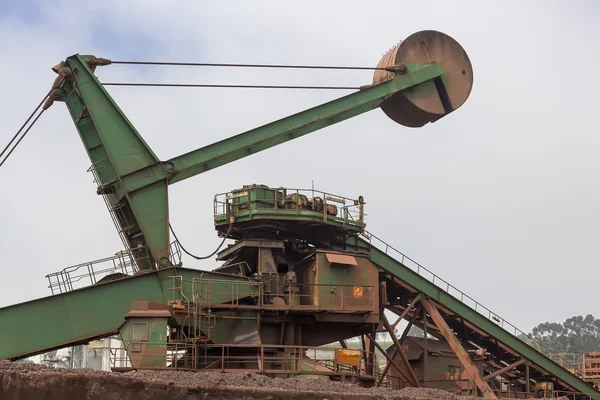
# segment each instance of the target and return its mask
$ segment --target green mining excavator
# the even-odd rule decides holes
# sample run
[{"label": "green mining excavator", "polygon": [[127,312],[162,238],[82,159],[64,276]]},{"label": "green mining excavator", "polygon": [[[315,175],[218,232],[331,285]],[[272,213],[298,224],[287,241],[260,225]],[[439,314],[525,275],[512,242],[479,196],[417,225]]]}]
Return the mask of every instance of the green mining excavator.
[{"label": "green mining excavator", "polygon": [[[52,69],[58,74],[43,109],[59,101],[66,105],[90,159],[97,190],[106,203],[126,249],[101,263],[85,263],[48,276],[53,295],[0,309],[0,359],[15,360],[117,334],[123,342],[122,360],[115,360],[114,369],[175,368],[224,371],[252,371],[279,376],[309,373],[381,383],[393,368],[398,387],[429,385],[422,370],[412,365],[403,346],[406,332],[399,338],[392,333],[401,319],[421,328],[431,337],[448,344],[460,364],[457,382],[488,399],[502,397],[502,381],[525,396],[566,394],[600,400],[600,395],[576,368],[549,358],[550,352],[538,346],[505,320],[365,230],[365,200],[314,190],[249,185],[214,197],[214,226],[220,237],[234,241],[215,255],[220,264],[213,272],[186,268],[180,263],[180,246],[170,238],[168,186],[377,108],[401,125],[416,128],[434,122],[457,110],[468,98],[473,84],[472,64],[462,47],[452,37],[436,31],[423,31],[413,34],[385,54],[375,69],[372,83],[351,94],[165,161],[159,160],[117,105],[94,74],[99,67],[111,64],[110,60],[87,55],[72,55]],[[375,340],[376,332],[391,332],[395,350],[387,351]],[[316,347],[339,341],[341,347],[324,359]],[[389,366],[380,374],[375,368],[375,349],[381,350]],[[360,336],[363,347],[359,350],[346,348],[346,339]],[[425,368],[435,368],[434,353],[428,352],[425,340]],[[386,310],[399,316],[396,323],[387,319]],[[437,371],[440,379],[449,380],[447,371]]]}]

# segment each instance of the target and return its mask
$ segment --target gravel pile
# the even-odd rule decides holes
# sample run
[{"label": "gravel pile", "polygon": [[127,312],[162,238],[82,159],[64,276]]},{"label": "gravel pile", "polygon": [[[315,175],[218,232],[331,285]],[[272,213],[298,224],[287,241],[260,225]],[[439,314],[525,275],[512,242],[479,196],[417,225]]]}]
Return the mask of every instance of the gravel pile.
[{"label": "gravel pile", "polygon": [[407,388],[399,391],[385,388],[362,388],[356,385],[316,378],[292,379],[270,378],[262,375],[246,373],[207,373],[169,370],[153,371],[134,371],[123,374],[90,370],[57,369],[37,364],[0,361],[0,400],[11,400],[35,399],[44,400],[79,400],[243,400],[289,400],[293,399],[332,400],[362,399],[367,400],[427,400],[431,399],[448,400],[474,400],[474,398],[457,396],[445,391],[430,389]]}]

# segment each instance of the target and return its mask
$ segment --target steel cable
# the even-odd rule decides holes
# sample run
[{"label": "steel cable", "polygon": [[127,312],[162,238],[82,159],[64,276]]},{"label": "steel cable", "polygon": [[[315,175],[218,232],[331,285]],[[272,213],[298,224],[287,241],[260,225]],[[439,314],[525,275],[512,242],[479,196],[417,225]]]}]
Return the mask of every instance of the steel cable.
[{"label": "steel cable", "polygon": [[126,86],[149,87],[186,87],[209,88],[240,88],[263,89],[290,89],[335,90],[359,90],[359,87],[353,86],[305,86],[283,85],[238,85],[216,84],[187,84],[165,83],[138,83],[116,82],[107,82],[101,84],[105,86]]},{"label": "steel cable", "polygon": [[252,64],[218,63],[203,63],[181,62],[146,61],[115,61],[111,60],[111,64],[147,65],[172,66],[188,66],[211,67],[232,67],[255,68],[267,68],[290,69],[316,69],[339,70],[388,70],[390,67],[375,67],[353,66],[329,66],[307,65],[292,65],[270,64]]},{"label": "steel cable", "polygon": [[231,232],[233,226],[234,225],[230,223],[228,230],[222,241],[218,247],[210,254],[206,256],[203,257],[197,256],[187,251],[182,244],[175,233],[170,223],[169,224],[169,228],[175,239],[179,244],[179,245],[184,252],[191,257],[197,260],[202,260],[207,259],[213,256],[220,250],[228,236]]},{"label": "steel cable", "polygon": [[[45,111],[43,108],[42,110],[36,117],[23,134],[15,144],[13,147],[0,163],[0,168],[6,162],[9,157],[14,151],[19,144],[27,134],[40,117],[44,112]],[[8,145],[3,152],[8,148]]]},{"label": "steel cable", "polygon": [[[38,105],[30,115],[10,141],[2,151],[0,154],[0,160],[2,157],[5,153],[27,124],[43,104],[46,99],[50,94],[52,90],[50,90],[44,97]],[[22,139],[22,138],[15,144],[15,148],[18,144]],[[5,157],[8,158],[8,155],[14,151],[14,147],[13,150]],[[4,163],[5,159],[0,166]]]}]

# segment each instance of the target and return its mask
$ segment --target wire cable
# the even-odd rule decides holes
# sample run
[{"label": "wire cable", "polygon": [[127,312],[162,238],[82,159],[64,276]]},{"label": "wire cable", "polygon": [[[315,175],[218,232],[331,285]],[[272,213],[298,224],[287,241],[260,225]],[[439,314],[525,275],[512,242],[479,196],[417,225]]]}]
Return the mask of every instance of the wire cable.
[{"label": "wire cable", "polygon": [[44,112],[45,111],[43,108],[42,110],[36,117],[23,134],[15,144],[13,147],[0,163],[0,168],[6,162],[9,157],[14,151],[19,144],[27,134],[40,117]]},{"label": "wire cable", "polygon": [[52,90],[51,89],[44,97],[38,105],[23,124],[4,149],[2,151],[0,154],[0,160],[2,157],[14,141],[18,136],[23,129],[43,104],[46,99],[50,94]]},{"label": "wire cable", "polygon": [[316,69],[339,70],[387,70],[390,68],[382,67],[347,66],[330,66],[308,65],[292,65],[270,64],[248,64],[214,63],[203,63],[181,62],[148,61],[117,61],[111,60],[111,64],[147,65],[170,66],[188,66],[211,67],[232,67],[255,68],[267,68],[290,69]]},{"label": "wire cable", "polygon": [[282,85],[238,85],[216,84],[187,84],[165,83],[138,83],[116,82],[106,82],[101,85],[108,86],[126,86],[149,87],[185,87],[208,88],[240,88],[263,89],[301,89],[324,90],[359,90],[359,87],[355,86],[304,86]]},{"label": "wire cable", "polygon": [[230,234],[233,227],[233,224],[230,223],[227,232],[219,246],[210,254],[207,256],[202,257],[194,255],[186,250],[178,238],[170,223],[169,224],[169,228],[175,239],[179,244],[179,245],[184,252],[191,257],[197,260],[202,260],[210,258],[216,254],[221,248]]}]

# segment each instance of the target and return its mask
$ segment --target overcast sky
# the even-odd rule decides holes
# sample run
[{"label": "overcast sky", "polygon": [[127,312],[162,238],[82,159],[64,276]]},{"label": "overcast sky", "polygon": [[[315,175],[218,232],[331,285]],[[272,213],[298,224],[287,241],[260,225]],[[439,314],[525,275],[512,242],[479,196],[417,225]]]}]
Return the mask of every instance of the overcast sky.
[{"label": "overcast sky", "polygon": [[[575,314],[600,314],[598,306],[598,244],[600,236],[600,139],[597,125],[600,5],[592,1],[403,2],[399,1],[206,2],[128,1],[28,1],[4,0],[0,2],[0,79],[3,91],[0,101],[0,147],[6,144],[56,78],[50,68],[74,52],[121,60],[156,60],[210,62],[353,65],[374,66],[389,47],[418,30],[435,29],[451,35],[466,49],[474,68],[474,86],[470,97],[460,110],[419,130],[401,127],[376,110],[170,187],[170,219],[184,245],[200,255],[211,253],[219,242],[212,223],[212,196],[250,183],[308,188],[314,179],[316,188],[350,197],[365,196],[368,229],[524,330],[544,321],[561,321]],[[0,171],[0,250],[1,254],[0,307],[50,294],[44,276],[72,264],[109,256],[121,249],[120,239],[87,171],[90,163],[64,104],[56,103],[41,119]],[[109,92],[159,157],[164,160],[348,93],[336,92],[209,89],[109,88]],[[96,70],[102,81],[359,85],[372,82],[371,71],[296,71],[168,68],[112,65]],[[185,260],[187,267],[214,269],[216,262]]]}]

